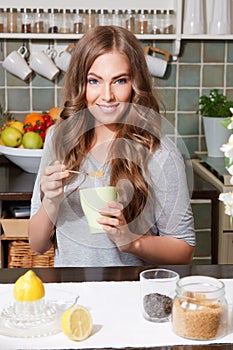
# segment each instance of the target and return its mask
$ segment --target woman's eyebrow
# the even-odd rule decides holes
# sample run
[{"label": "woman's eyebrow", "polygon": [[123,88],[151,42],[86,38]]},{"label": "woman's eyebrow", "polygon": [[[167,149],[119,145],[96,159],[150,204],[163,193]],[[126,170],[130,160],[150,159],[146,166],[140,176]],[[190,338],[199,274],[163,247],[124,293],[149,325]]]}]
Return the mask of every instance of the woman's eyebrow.
[{"label": "woman's eyebrow", "polygon": [[[123,76],[127,76],[128,78],[129,74],[130,73],[122,73],[118,74],[118,75],[111,78],[112,79],[114,80],[119,78]],[[89,71],[88,76],[91,75],[99,79],[103,79],[102,77],[92,72],[90,72]]]}]

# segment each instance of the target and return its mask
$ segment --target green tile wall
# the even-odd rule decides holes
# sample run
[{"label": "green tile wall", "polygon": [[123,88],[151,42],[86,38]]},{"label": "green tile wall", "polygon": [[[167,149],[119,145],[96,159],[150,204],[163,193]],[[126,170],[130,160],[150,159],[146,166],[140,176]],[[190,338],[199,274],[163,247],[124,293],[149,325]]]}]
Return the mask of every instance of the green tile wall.
[{"label": "green tile wall", "polygon": [[[224,92],[229,99],[233,99],[233,41],[211,40],[204,41],[198,40],[186,40],[182,42],[180,54],[177,61],[170,62],[164,78],[153,78],[153,83],[166,107],[166,115],[163,130],[170,135],[177,142],[178,146],[182,144],[181,137],[191,156],[195,156],[195,151],[205,150],[205,144],[201,117],[196,114],[198,107],[199,96],[204,93],[208,93],[211,88],[218,88]],[[32,111],[48,110],[55,105],[59,105],[61,100],[63,79],[63,74],[59,75],[54,83],[34,73],[30,81],[24,82],[4,70],[1,65],[2,61],[7,54],[13,50],[17,49],[23,44],[19,41],[11,39],[7,40],[0,40],[0,102],[11,112],[17,117]],[[156,45],[162,49],[172,52],[172,41],[159,41]],[[143,40],[142,45],[144,46],[152,43]],[[63,40],[62,44],[69,44],[69,42]]]}]

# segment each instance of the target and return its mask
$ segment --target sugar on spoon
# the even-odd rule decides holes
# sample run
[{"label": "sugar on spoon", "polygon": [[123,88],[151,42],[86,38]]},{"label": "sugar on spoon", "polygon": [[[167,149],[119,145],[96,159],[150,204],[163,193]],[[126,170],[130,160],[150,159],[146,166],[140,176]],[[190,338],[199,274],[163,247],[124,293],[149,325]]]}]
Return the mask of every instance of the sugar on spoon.
[{"label": "sugar on spoon", "polygon": [[103,176],[103,172],[101,171],[92,172],[78,171],[73,170],[69,169],[65,170],[71,173],[78,174],[82,174],[86,176],[95,177],[93,178],[98,178]]}]

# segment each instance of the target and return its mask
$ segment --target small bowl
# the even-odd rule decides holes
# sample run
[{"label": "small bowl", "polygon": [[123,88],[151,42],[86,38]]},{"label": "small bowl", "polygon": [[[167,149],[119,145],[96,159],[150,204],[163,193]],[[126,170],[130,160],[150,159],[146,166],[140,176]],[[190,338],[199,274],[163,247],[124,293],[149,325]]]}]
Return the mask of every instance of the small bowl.
[{"label": "small bowl", "polygon": [[39,168],[41,158],[43,150],[44,149],[34,149],[16,148],[4,146],[0,145],[0,154],[2,154],[12,162],[28,173],[37,173]]}]

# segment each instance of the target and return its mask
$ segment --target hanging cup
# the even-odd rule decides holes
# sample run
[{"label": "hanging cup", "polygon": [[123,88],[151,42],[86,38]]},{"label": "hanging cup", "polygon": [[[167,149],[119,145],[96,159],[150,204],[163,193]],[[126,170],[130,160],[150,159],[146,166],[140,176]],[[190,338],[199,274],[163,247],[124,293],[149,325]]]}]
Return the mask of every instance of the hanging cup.
[{"label": "hanging cup", "polygon": [[[144,52],[148,68],[151,75],[158,77],[163,77],[166,71],[168,62],[170,55],[167,51],[162,50],[158,48],[155,48],[151,46],[146,46],[145,50]],[[159,55],[161,58],[154,56],[150,55],[151,53],[155,53]]]},{"label": "hanging cup", "polygon": [[12,51],[5,59],[2,64],[2,67],[8,71],[12,74],[25,81],[26,80],[31,76],[32,72],[32,71],[25,60],[25,58],[28,52],[27,48],[25,46],[21,46],[17,51]]}]

